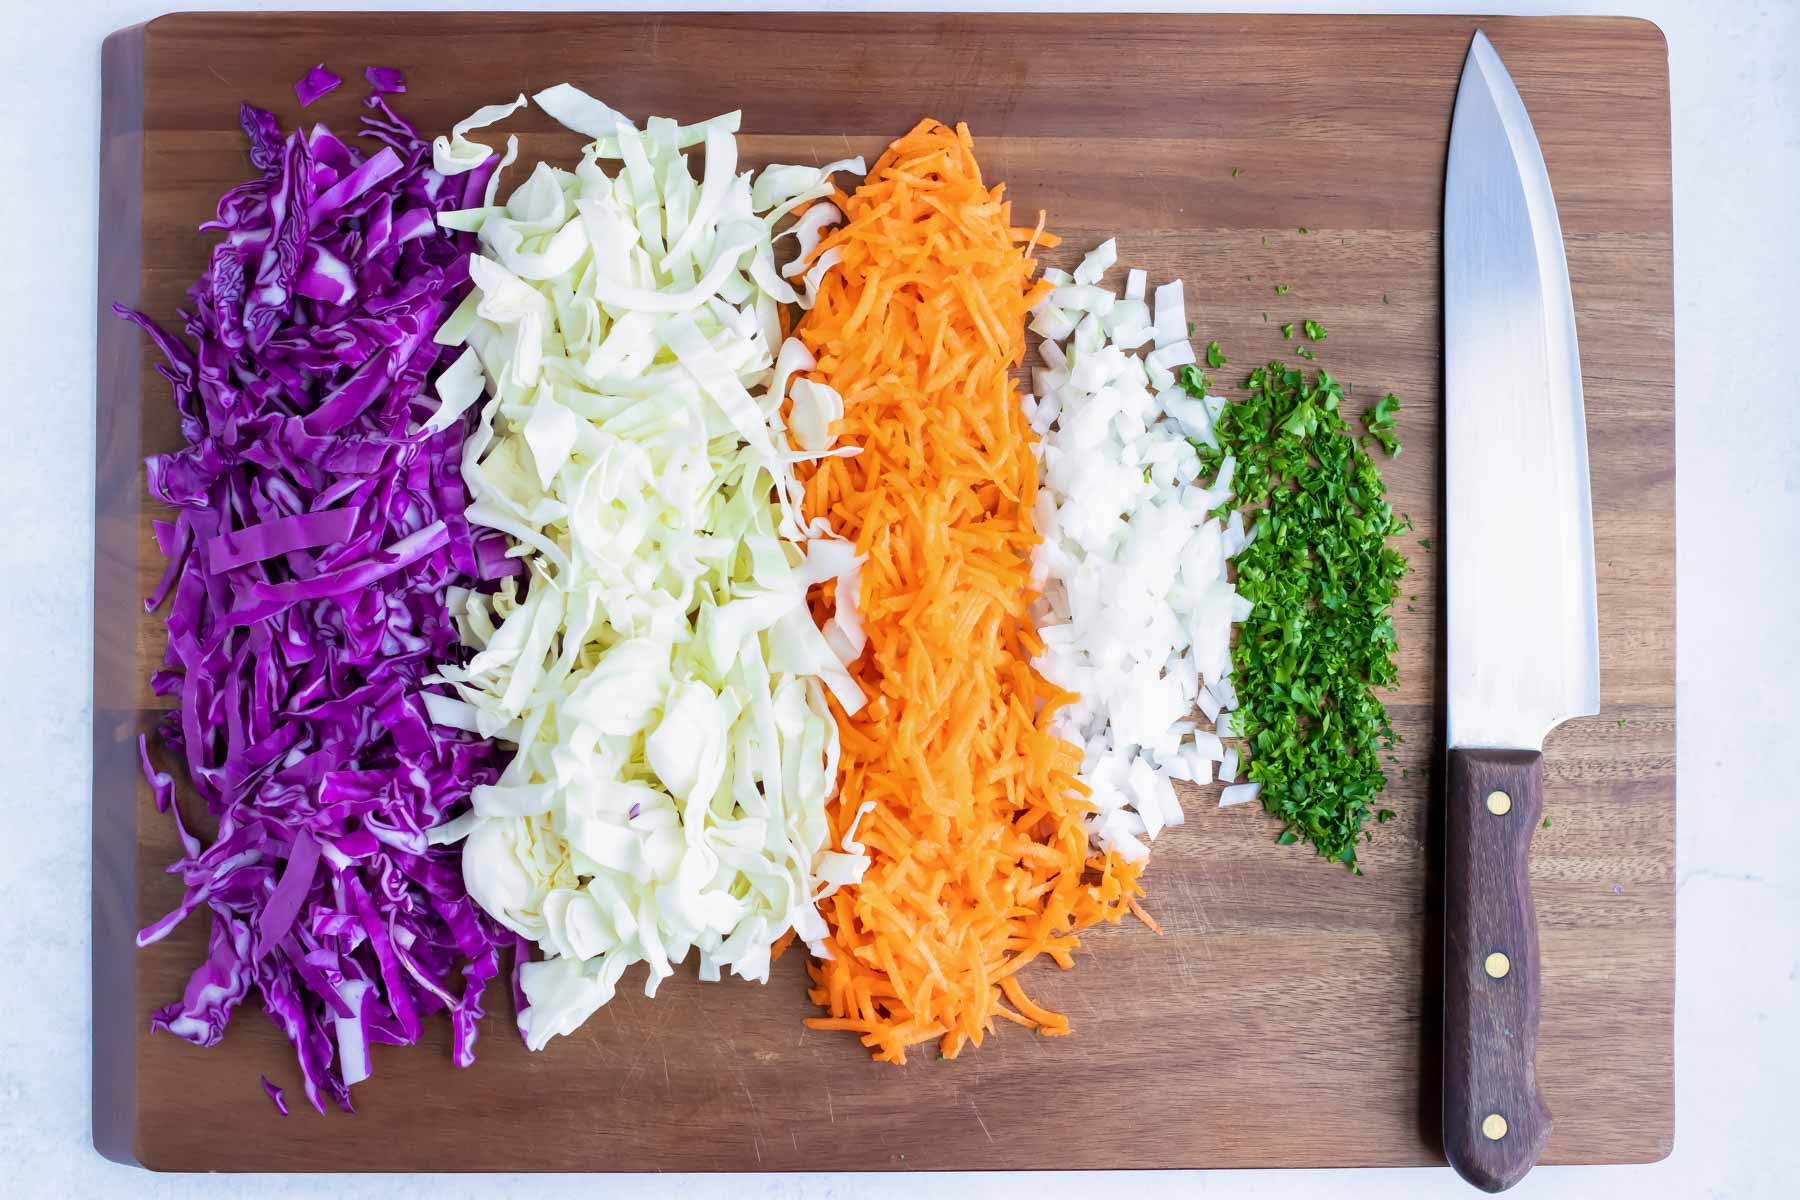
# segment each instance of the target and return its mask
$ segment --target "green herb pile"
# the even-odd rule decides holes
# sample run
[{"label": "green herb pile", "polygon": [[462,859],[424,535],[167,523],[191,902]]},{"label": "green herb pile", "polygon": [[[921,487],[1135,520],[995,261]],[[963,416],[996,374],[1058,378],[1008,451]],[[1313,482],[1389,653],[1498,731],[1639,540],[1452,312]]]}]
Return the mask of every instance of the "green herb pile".
[{"label": "green herb pile", "polygon": [[[1377,443],[1391,456],[1401,452],[1394,424],[1399,401],[1390,393],[1360,415],[1367,435],[1359,437],[1342,415],[1344,387],[1322,368],[1312,376],[1275,361],[1250,373],[1244,399],[1225,404],[1214,425],[1218,446],[1195,444],[1210,480],[1227,454],[1235,457],[1232,505],[1254,509],[1255,538],[1234,558],[1239,593],[1254,605],[1233,647],[1233,680],[1239,704],[1230,721],[1250,751],[1249,779],[1262,784],[1261,802],[1285,824],[1279,843],[1310,842],[1321,856],[1356,867],[1356,848],[1386,779],[1377,755],[1398,740],[1373,689],[1395,683],[1395,633],[1389,613],[1407,566],[1386,540],[1407,526],[1393,511],[1366,443]],[[1190,396],[1204,396],[1207,379],[1194,367],[1181,372],[1181,383]],[[1308,320],[1306,334],[1323,338],[1323,328]]]}]

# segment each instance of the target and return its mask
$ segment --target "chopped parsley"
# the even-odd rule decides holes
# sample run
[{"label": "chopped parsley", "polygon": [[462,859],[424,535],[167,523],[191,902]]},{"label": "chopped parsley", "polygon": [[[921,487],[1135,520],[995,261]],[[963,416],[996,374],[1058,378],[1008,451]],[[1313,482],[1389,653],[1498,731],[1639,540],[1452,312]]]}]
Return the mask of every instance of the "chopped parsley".
[{"label": "chopped parsley", "polygon": [[[1249,374],[1244,398],[1226,403],[1214,428],[1219,445],[1198,447],[1205,479],[1214,478],[1226,454],[1235,457],[1232,500],[1220,509],[1257,508],[1254,539],[1234,558],[1237,591],[1254,606],[1232,649],[1234,680],[1241,701],[1232,721],[1250,756],[1249,779],[1262,783],[1261,803],[1285,825],[1278,844],[1311,843],[1319,855],[1357,869],[1356,852],[1367,818],[1392,819],[1372,805],[1387,783],[1378,755],[1400,741],[1373,689],[1396,684],[1395,635],[1390,612],[1407,568],[1405,558],[1386,541],[1403,530],[1373,460],[1342,414],[1343,386],[1323,369],[1311,375],[1276,361]],[[1203,395],[1203,376],[1189,368],[1179,378],[1190,394]],[[1378,418],[1391,438],[1394,403]]]},{"label": "chopped parsley", "polygon": [[1311,350],[1303,346],[1296,348],[1295,353],[1299,356],[1309,361],[1316,360],[1316,354]]},{"label": "chopped parsley", "polygon": [[1285,295],[1289,289],[1287,284],[1276,284],[1274,290],[1276,295]]},{"label": "chopped parsley", "polygon": [[1545,829],[1551,828],[1552,824],[1551,818],[1549,816],[1545,816],[1542,821],[1541,827]]},{"label": "chopped parsley", "polygon": [[1307,339],[1314,341],[1325,340],[1328,336],[1328,331],[1322,324],[1310,318],[1303,321],[1303,330]]},{"label": "chopped parsley", "polygon": [[1295,327],[1292,323],[1288,323],[1281,326],[1282,338],[1291,340],[1293,336]]},{"label": "chopped parsley", "polygon": [[1232,177],[1236,178],[1240,176],[1242,172],[1242,168],[1238,167],[1234,167],[1231,173]]},{"label": "chopped parsley", "polygon": [[1388,294],[1384,292],[1382,296],[1382,303],[1385,305],[1389,304],[1389,299]]},{"label": "chopped parsley", "polygon": [[1205,354],[1205,359],[1207,366],[1215,370],[1225,365],[1228,361],[1222,352],[1219,341],[1209,341]]},{"label": "chopped parsley", "polygon": [[1298,232],[1303,235],[1308,234],[1310,230],[1306,227],[1302,226],[1298,228]]},{"label": "chopped parsley", "polygon": [[1399,399],[1390,392],[1373,405],[1363,411],[1361,419],[1371,436],[1380,443],[1390,457],[1398,456],[1401,449],[1398,437],[1395,431],[1395,414],[1401,405]]}]

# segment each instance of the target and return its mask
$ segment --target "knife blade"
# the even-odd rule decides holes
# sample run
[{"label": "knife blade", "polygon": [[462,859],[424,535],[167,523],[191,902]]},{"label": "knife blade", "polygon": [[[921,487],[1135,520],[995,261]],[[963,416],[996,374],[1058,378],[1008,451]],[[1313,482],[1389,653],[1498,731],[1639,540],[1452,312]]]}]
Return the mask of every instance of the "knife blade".
[{"label": "knife blade", "polygon": [[1553,1125],[1534,1075],[1540,988],[1536,920],[1529,889],[1529,847],[1540,816],[1544,735],[1567,718],[1599,711],[1597,610],[1585,421],[1571,288],[1554,197],[1535,131],[1510,75],[1486,35],[1478,30],[1464,63],[1451,126],[1444,199],[1447,742],[1442,1133],[1448,1160],[1467,1180],[1491,1192],[1511,1187],[1537,1162]]}]

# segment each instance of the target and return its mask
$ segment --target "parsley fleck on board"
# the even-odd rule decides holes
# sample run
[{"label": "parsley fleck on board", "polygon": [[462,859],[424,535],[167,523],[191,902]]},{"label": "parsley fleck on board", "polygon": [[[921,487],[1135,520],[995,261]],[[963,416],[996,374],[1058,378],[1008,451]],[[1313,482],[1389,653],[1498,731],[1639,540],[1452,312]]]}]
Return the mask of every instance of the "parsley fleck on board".
[{"label": "parsley fleck on board", "polygon": [[[1225,404],[1214,427],[1218,446],[1198,446],[1205,478],[1214,479],[1226,454],[1235,457],[1232,506],[1256,509],[1253,539],[1234,559],[1237,591],[1254,605],[1232,648],[1233,676],[1240,703],[1232,722],[1250,757],[1248,779],[1262,784],[1261,804],[1284,822],[1279,844],[1308,841],[1319,855],[1357,869],[1356,852],[1367,818],[1390,819],[1372,807],[1388,781],[1377,756],[1399,740],[1374,689],[1396,684],[1395,635],[1390,613],[1408,564],[1387,540],[1407,528],[1386,500],[1386,488],[1367,449],[1342,414],[1343,386],[1325,370],[1308,373],[1275,361],[1250,373],[1244,398]],[[1399,403],[1390,393],[1362,415],[1368,434],[1392,455],[1400,450],[1393,419]],[[1191,395],[1204,392],[1204,377],[1194,370],[1179,377]]]},{"label": "parsley fleck on board", "polygon": [[[1402,450],[1395,428],[1395,414],[1401,405],[1399,399],[1389,392],[1373,405],[1363,411],[1361,419],[1370,436],[1380,443],[1389,457],[1397,457]],[[1416,595],[1408,598],[1416,600]]]}]

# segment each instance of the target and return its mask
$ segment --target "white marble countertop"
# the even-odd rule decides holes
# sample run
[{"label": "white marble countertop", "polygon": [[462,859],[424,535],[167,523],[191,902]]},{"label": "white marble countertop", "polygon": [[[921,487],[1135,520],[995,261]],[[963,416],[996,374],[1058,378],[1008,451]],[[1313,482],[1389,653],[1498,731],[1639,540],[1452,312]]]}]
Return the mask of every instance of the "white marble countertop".
[{"label": "white marble countertop", "polygon": [[[1655,18],[1670,41],[1673,105],[1679,496],[1677,1137],[1671,1158],[1649,1167],[1539,1168],[1516,1192],[1540,1198],[1768,1197],[1800,1195],[1800,1141],[1782,1118],[1800,1074],[1800,808],[1782,778],[1800,686],[1800,411],[1783,355],[1800,302],[1800,71],[1800,4],[1789,0],[1647,0],[1625,5],[1545,3],[1387,3],[1117,5],[1138,9],[1616,12]],[[0,0],[0,153],[9,167],[0,197],[0,227],[14,240],[0,271],[0,337],[14,431],[0,479],[0,540],[13,567],[0,613],[0,664],[13,704],[14,762],[0,802],[0,1196],[215,1197],[239,1196],[430,1197],[533,1195],[549,1187],[635,1198],[954,1197],[1032,1193],[1048,1197],[1323,1196],[1357,1200],[1469,1194],[1447,1170],[1160,1173],[1017,1176],[463,1177],[271,1177],[243,1179],[153,1175],[102,1161],[89,1142],[88,926],[95,187],[101,38],[166,7],[157,0]],[[396,4],[367,0],[351,8],[580,8],[554,2]],[[1040,2],[963,7],[1085,8]]]}]

